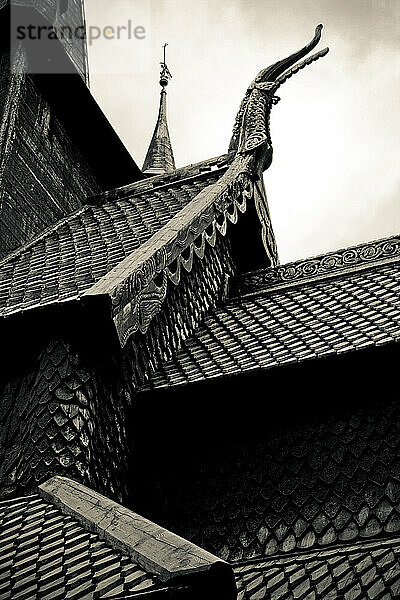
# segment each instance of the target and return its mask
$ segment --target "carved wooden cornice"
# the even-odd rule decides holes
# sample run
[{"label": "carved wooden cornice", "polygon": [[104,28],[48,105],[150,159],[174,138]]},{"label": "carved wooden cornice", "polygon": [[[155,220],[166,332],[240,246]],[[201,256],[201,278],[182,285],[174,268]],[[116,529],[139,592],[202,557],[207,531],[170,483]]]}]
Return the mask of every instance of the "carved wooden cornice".
[{"label": "carved wooden cornice", "polygon": [[131,335],[137,331],[146,332],[152,319],[159,311],[167,293],[168,282],[179,285],[182,268],[191,273],[194,257],[203,258],[206,244],[214,247],[218,233],[225,237],[228,221],[235,224],[239,214],[245,212],[248,201],[253,198],[254,191],[252,157],[242,157],[237,155],[228,170],[216,184],[205,189],[147,242],[135,251],[85,293],[85,295],[109,294],[112,299],[112,315],[122,347]]},{"label": "carved wooden cornice", "polygon": [[238,287],[241,293],[246,294],[257,293],[264,290],[269,291],[324,278],[336,276],[400,260],[400,236],[394,236],[325,254],[315,257],[290,263],[273,268],[261,270],[247,274],[238,280]]}]

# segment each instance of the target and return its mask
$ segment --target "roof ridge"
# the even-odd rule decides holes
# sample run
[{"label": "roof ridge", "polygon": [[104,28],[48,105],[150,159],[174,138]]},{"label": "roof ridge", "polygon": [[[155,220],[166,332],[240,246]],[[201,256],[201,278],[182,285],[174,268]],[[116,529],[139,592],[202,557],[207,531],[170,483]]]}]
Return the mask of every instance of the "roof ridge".
[{"label": "roof ridge", "polygon": [[345,251],[364,247],[369,244],[373,244],[386,241],[388,240],[400,238],[400,233],[396,233],[385,237],[375,238],[347,246],[336,248],[333,250],[293,260],[283,264],[282,266],[287,266],[310,260],[315,260],[326,256],[335,254],[339,252],[345,252]]},{"label": "roof ridge", "polygon": [[[84,203],[91,204],[96,204],[105,200],[114,200],[123,196],[127,193],[133,193],[137,192],[144,193],[148,191],[154,191],[167,185],[169,186],[177,184],[184,180],[208,173],[213,170],[213,165],[215,171],[228,166],[234,157],[234,153],[226,153],[199,162],[190,164],[179,168],[170,173],[165,173],[152,176],[102,193],[87,197]],[[181,175],[187,171],[187,175],[183,177]],[[205,168],[202,174],[201,167]]]}]

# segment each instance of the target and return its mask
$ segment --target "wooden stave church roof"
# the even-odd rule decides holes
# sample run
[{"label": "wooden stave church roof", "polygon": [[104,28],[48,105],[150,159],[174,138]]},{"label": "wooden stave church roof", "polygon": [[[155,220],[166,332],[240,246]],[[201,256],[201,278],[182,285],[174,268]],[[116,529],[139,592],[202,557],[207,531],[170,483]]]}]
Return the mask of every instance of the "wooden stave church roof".
[{"label": "wooden stave church roof", "polygon": [[232,157],[223,155],[175,171],[171,174],[155,176],[92,198],[86,199],[85,206],[53,225],[31,241],[7,256],[0,263],[0,317],[5,317],[32,309],[79,298],[110,271],[151,238],[198,195],[200,191],[215,183],[225,171]]},{"label": "wooden stave church roof", "polygon": [[[28,297],[28,301],[24,303],[20,304],[16,304],[14,307],[16,312],[37,306],[36,302],[37,298],[32,301],[32,297]],[[76,295],[73,295],[69,293],[64,299],[64,296],[60,298],[57,294],[56,296],[51,298],[49,303],[56,302],[61,301],[59,300],[69,299],[77,297]],[[37,263],[33,262],[33,266],[32,273],[33,273],[32,277],[34,281],[34,282],[36,286],[37,281],[35,281],[37,274],[36,268],[34,267],[37,267]],[[250,586],[251,588],[251,581],[249,586],[247,586],[247,590],[246,593],[250,594],[250,596],[248,597],[254,596],[253,591],[248,589]],[[48,298],[42,303],[40,300],[39,304],[41,304],[46,305],[47,303]],[[259,594],[260,590],[255,590],[255,594]],[[11,312],[7,314],[11,314],[15,311],[11,310]],[[108,268],[109,267],[106,267],[106,273]],[[26,280],[29,280],[29,276],[28,274],[28,279]],[[261,571],[263,567],[261,566]],[[93,282],[92,280],[91,285]],[[117,263],[118,265],[118,260]],[[80,294],[79,290],[78,291]]]},{"label": "wooden stave church roof", "polygon": [[[172,387],[225,377],[238,376],[245,373],[356,351],[365,348],[397,342],[400,337],[400,238],[395,236],[270,269],[246,274],[236,284],[237,292],[226,304],[212,313],[191,337],[183,342],[182,348],[156,372],[152,374],[142,390]],[[354,256],[350,263],[342,265],[341,256]],[[362,251],[367,259],[359,258]]]},{"label": "wooden stave church roof", "polygon": [[[385,287],[386,280],[386,293],[395,295],[398,290],[396,277],[397,271],[397,255],[384,258],[383,261],[379,258],[366,263],[362,266],[358,265],[345,268],[336,272],[326,273],[322,276],[311,277],[311,281],[305,277],[293,282],[281,281],[277,275],[279,269],[285,268],[285,266],[278,268],[272,273],[272,277],[266,277],[250,274],[239,286],[243,296],[240,300],[231,300],[239,309],[247,303],[255,303],[265,301],[260,299],[270,298],[281,299],[300,292],[306,288],[309,290],[324,289],[330,286],[350,284],[354,286],[360,285],[360,281],[366,281],[372,284],[374,279],[378,281],[378,286]],[[133,192],[130,185],[127,189],[119,190],[93,200],[91,206],[102,206],[103,201],[106,206],[117,198],[118,200],[125,195],[129,196]],[[379,338],[379,332],[372,345],[389,342],[397,339],[397,335],[393,337]],[[141,182],[133,186],[138,193],[147,187],[148,182]],[[165,189],[170,189],[171,181],[162,179],[155,180],[161,187],[167,183]],[[209,184],[210,171],[205,174],[198,174],[193,177],[203,178]],[[218,309],[209,319],[215,319],[221,310],[229,310],[230,304],[222,309]],[[376,302],[376,295],[372,286],[370,290],[369,299]],[[396,316],[390,315],[392,320],[389,324],[394,332],[396,323]],[[387,299],[381,298],[381,309],[388,307]],[[330,292],[326,305],[332,301],[332,293],[335,297],[334,292]],[[383,240],[382,242],[398,242],[397,237],[393,240]],[[355,349],[354,346],[347,348],[349,352]],[[320,319],[317,314],[316,321],[317,326]],[[307,358],[318,358],[316,353],[312,356]],[[267,280],[267,284],[262,283],[263,278]],[[249,594],[251,590],[247,590],[245,594]],[[18,305],[17,312],[22,308]],[[367,299],[363,304],[369,304]],[[11,259],[18,252],[8,258]],[[222,172],[226,167],[221,167]],[[324,257],[329,259],[329,254]],[[273,280],[271,285],[268,280]],[[352,307],[346,307],[351,311]],[[210,369],[211,375],[214,370]],[[195,333],[194,338],[198,335]]]}]

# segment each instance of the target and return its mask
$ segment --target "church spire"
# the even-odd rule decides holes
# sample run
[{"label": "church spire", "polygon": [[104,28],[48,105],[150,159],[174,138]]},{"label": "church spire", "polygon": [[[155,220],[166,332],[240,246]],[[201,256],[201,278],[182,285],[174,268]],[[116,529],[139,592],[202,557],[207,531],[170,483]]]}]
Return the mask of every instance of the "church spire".
[{"label": "church spire", "polygon": [[172,76],[166,64],[166,48],[167,44],[163,45],[163,62],[161,62],[160,84],[162,88],[161,92],[159,112],[155,129],[152,138],[143,166],[143,172],[148,175],[154,175],[172,172],[175,170],[175,164],[172,147],[170,140],[167,122],[167,118],[166,99],[167,93],[165,89]]}]

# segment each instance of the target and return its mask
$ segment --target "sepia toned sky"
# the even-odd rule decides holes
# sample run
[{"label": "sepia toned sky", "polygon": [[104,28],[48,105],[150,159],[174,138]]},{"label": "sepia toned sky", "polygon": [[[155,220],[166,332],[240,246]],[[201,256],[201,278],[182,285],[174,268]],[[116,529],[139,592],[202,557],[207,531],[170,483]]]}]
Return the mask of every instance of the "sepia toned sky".
[{"label": "sepia toned sky", "polygon": [[326,57],[297,74],[278,91],[282,101],[273,109],[271,120],[274,161],[264,177],[281,263],[306,257],[400,232],[400,72],[400,0],[113,0],[85,0],[88,26],[124,26],[130,19],[132,28],[142,25],[146,32],[145,39],[97,40],[90,45],[91,91],[136,161],[141,167],[155,124],[159,99],[158,75],[162,43],[168,42],[167,62],[173,77],[168,87],[168,119],[177,167],[226,153],[236,112],[247,87],[258,71],[300,47],[311,38],[317,23],[324,23],[323,38],[318,48],[329,45],[330,51]]}]

